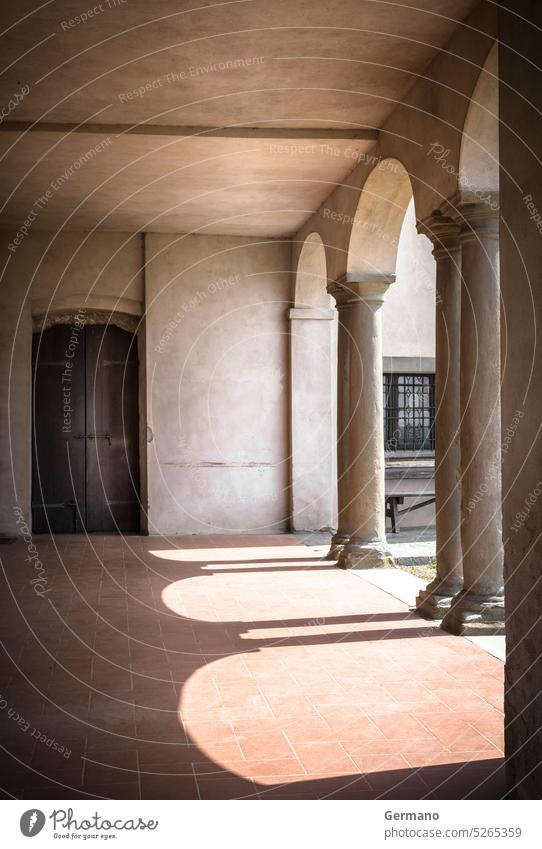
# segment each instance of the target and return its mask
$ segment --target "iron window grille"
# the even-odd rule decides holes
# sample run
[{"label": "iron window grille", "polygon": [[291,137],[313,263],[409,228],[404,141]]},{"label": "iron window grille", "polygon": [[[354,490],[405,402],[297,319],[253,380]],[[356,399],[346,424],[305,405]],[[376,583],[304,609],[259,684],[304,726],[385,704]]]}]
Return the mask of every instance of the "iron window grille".
[{"label": "iron window grille", "polygon": [[434,450],[434,427],[435,405],[434,374],[418,374],[414,375],[398,374],[384,374],[384,438],[386,451],[409,451]]}]

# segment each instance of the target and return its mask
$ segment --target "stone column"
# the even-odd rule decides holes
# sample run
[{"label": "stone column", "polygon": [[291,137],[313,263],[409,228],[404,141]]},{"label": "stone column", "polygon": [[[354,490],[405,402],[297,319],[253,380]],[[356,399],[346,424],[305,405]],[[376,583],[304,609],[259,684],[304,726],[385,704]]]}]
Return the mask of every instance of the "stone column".
[{"label": "stone column", "polygon": [[383,399],[381,308],[385,292],[394,279],[393,275],[370,274],[347,275],[336,283],[343,290],[342,303],[347,315],[347,323],[350,337],[348,357],[349,379],[349,421],[347,430],[348,460],[346,520],[350,536],[341,553],[338,565],[343,568],[371,568],[392,565],[392,558],[386,542],[385,529]]},{"label": "stone column", "polygon": [[418,610],[431,618],[442,618],[455,596],[463,587],[461,539],[460,436],[460,338],[461,316],[461,251],[459,239],[460,225],[439,212],[419,224],[419,231],[430,238],[434,246],[433,254],[436,262],[436,316],[435,387],[435,478],[437,575],[417,597],[416,604]]},{"label": "stone column", "polygon": [[335,299],[338,313],[337,362],[337,482],[338,522],[337,530],[332,539],[330,549],[325,559],[338,560],[340,554],[350,535],[347,516],[348,500],[348,441],[347,436],[349,416],[349,357],[350,333],[348,323],[348,311],[347,306],[348,294],[338,282],[333,282],[327,285],[327,292]]},{"label": "stone column", "polygon": [[462,477],[461,530],[464,582],[463,590],[457,594],[441,625],[447,630],[459,634],[496,634],[504,631],[502,521],[501,514],[501,427],[500,404],[500,301],[498,259],[498,202],[489,198],[487,203],[463,203],[454,209],[454,216],[461,226],[460,239],[462,251],[461,342],[460,385],[461,419],[461,473]]}]

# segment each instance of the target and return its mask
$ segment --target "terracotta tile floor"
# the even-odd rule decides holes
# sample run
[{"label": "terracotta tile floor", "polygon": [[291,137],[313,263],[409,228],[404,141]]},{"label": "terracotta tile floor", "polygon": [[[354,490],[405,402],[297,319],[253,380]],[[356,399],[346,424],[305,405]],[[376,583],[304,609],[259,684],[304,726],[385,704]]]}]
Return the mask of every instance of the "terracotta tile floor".
[{"label": "terracotta tile floor", "polygon": [[414,614],[400,602],[355,575],[337,569],[288,536],[179,538],[170,541],[146,537],[79,537],[34,538],[49,591],[39,598],[30,582],[35,573],[22,540],[0,549],[6,579],[0,628],[4,652],[0,670],[1,785],[6,795],[21,798],[362,798],[494,798],[503,794],[502,712],[503,664],[466,640],[449,636]]}]

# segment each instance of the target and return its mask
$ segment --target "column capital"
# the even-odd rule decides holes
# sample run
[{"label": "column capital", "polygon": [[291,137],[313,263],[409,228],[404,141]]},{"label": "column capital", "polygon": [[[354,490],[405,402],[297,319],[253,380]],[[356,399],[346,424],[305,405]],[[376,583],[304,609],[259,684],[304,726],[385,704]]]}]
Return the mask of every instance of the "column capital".
[{"label": "column capital", "polygon": [[445,214],[440,210],[436,210],[429,216],[422,220],[417,222],[416,226],[419,233],[428,237],[434,246],[433,255],[436,260],[447,256],[460,249],[460,224],[450,216]]},{"label": "column capital", "polygon": [[369,302],[381,306],[385,294],[389,287],[395,280],[395,274],[367,273],[363,272],[357,273],[348,272],[327,286],[327,292],[335,298],[338,308],[358,303],[364,303]]},{"label": "column capital", "polygon": [[461,242],[482,237],[499,239],[499,221],[500,217],[499,194],[488,192],[483,197],[477,196],[457,196],[443,206],[445,214],[457,222],[460,227],[460,238]]}]

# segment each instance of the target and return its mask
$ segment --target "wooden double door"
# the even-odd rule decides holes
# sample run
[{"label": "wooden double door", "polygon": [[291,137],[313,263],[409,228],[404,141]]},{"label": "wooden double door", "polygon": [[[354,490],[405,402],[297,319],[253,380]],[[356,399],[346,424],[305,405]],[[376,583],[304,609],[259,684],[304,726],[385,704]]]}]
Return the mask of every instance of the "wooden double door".
[{"label": "wooden double door", "polygon": [[73,324],[55,326],[33,336],[33,439],[32,512],[34,533],[138,532],[140,524],[139,485],[138,361],[136,336],[112,325]]}]

